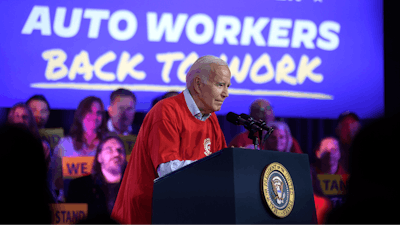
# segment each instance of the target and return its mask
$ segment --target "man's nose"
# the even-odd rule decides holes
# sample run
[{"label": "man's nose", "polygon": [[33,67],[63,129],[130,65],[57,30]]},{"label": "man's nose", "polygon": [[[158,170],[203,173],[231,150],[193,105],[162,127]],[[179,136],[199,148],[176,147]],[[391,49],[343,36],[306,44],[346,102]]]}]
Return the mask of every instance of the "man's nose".
[{"label": "man's nose", "polygon": [[225,87],[223,93],[222,91],[222,96],[225,98],[229,97],[229,92],[227,87]]},{"label": "man's nose", "polygon": [[24,122],[22,117],[18,117],[18,116],[14,118],[14,122],[17,123],[23,123]]}]

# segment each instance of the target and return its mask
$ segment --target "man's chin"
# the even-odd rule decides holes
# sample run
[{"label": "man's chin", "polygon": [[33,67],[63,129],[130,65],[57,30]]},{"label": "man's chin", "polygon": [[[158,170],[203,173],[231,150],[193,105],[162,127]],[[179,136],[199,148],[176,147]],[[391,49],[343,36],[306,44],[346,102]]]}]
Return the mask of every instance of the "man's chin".
[{"label": "man's chin", "polygon": [[114,175],[116,175],[120,174],[122,170],[121,167],[115,168],[114,166],[113,168],[109,168],[109,172]]},{"label": "man's chin", "polygon": [[221,110],[221,106],[217,106],[216,107],[215,106],[213,110],[215,111],[213,112],[220,111]]}]

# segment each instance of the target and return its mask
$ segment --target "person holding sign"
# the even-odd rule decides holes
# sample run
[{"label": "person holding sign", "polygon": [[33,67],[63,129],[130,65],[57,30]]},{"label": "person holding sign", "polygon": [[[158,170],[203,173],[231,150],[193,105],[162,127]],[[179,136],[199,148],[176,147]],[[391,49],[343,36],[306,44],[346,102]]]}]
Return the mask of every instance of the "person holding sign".
[{"label": "person holding sign", "polygon": [[116,199],[122,178],[122,176],[126,166],[126,156],[123,141],[115,134],[111,134],[101,141],[98,146],[93,164],[92,171],[90,175],[78,178],[71,181],[68,192],[67,203],[88,203],[88,218],[95,218],[98,216],[103,216],[107,215],[110,216]]},{"label": "person holding sign", "polygon": [[107,123],[107,127],[110,132],[115,132],[121,135],[127,135],[132,134],[132,123],[134,119],[135,113],[136,97],[134,93],[128,90],[120,88],[112,92],[110,99],[110,105],[107,110],[110,117]]},{"label": "person holding sign", "polygon": [[[69,135],[63,138],[61,138],[54,150],[54,154],[51,160],[50,167],[50,173],[49,175],[52,182],[52,187],[53,191],[59,190],[63,189],[62,169],[62,157],[81,156],[94,156],[96,153],[96,149],[103,137],[107,132],[106,124],[104,118],[104,106],[102,100],[93,96],[89,96],[81,101],[75,113],[73,123],[71,127]],[[59,199],[63,199],[63,191],[60,191]]]},{"label": "person holding sign", "polygon": [[344,169],[340,163],[341,154],[339,146],[339,142],[336,138],[332,137],[327,137],[322,139],[315,150],[316,161],[314,165],[317,174],[338,174],[336,175],[348,174]]},{"label": "person holding sign", "polygon": [[192,65],[186,77],[186,89],[178,95],[161,100],[149,111],[144,120],[122,181],[120,189],[112,213],[112,218],[123,224],[143,223],[151,223],[153,181],[156,179],[195,161],[227,147],[224,135],[220,127],[215,111],[219,111],[225,99],[229,96],[228,89],[230,85],[231,73],[225,61],[213,56],[203,56]]}]

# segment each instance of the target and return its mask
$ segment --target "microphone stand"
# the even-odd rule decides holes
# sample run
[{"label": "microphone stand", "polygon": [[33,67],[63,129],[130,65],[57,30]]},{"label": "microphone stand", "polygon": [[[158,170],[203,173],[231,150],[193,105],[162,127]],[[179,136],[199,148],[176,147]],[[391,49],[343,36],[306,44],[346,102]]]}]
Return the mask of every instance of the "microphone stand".
[{"label": "microphone stand", "polygon": [[[257,129],[257,126],[252,126],[256,123],[253,121],[249,122],[251,123],[246,123],[244,126],[249,132],[248,138],[252,140],[253,140],[254,148],[254,149],[258,150],[262,150],[260,148],[260,142],[262,134],[262,129]],[[259,132],[257,137],[257,131]]]}]

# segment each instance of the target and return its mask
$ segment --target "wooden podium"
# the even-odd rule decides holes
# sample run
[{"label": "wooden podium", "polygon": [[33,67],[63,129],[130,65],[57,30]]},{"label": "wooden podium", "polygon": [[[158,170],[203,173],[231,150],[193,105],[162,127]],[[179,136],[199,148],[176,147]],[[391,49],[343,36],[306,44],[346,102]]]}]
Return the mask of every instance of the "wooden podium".
[{"label": "wooden podium", "polygon": [[[255,223],[262,224],[272,223],[276,224],[301,223],[316,223],[315,208],[308,156],[306,154],[286,153],[237,148],[226,148],[158,179],[154,183],[152,211],[152,223],[158,224],[179,223],[183,224],[198,223],[228,223],[232,224],[241,223],[251,224]],[[280,164],[285,168],[288,176],[271,169]],[[286,212],[285,216],[276,216],[277,211]],[[282,189],[281,195],[275,195],[277,189]],[[271,204],[282,208],[278,209],[269,208]],[[282,205],[276,204],[277,199],[282,199]],[[282,181],[284,176],[287,181]],[[288,199],[292,197],[292,203]],[[268,171],[264,170],[270,166]],[[284,197],[282,193],[286,193]]]}]

